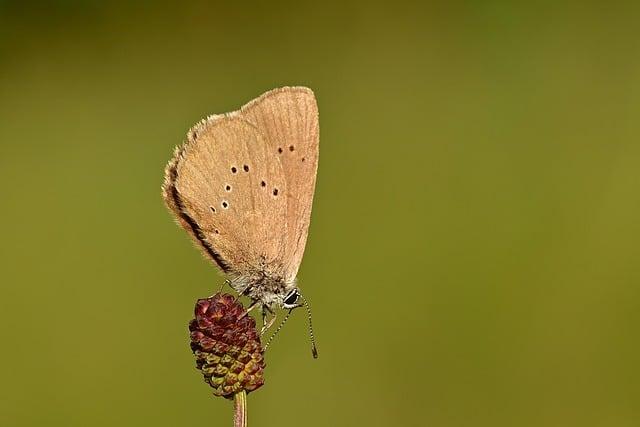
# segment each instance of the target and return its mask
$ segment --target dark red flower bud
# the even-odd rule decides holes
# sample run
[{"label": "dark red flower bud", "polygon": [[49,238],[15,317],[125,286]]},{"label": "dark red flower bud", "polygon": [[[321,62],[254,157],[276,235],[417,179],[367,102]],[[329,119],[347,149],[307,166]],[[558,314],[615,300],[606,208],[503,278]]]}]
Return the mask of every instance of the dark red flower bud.
[{"label": "dark red flower bud", "polygon": [[203,373],[205,381],[213,388],[214,395],[230,398],[237,392],[243,389],[249,392],[257,389],[264,384],[264,362],[263,351],[254,319],[248,315],[240,302],[232,295],[219,293],[209,298],[198,300],[195,307],[195,318],[189,324],[192,351],[196,357],[196,366]]}]

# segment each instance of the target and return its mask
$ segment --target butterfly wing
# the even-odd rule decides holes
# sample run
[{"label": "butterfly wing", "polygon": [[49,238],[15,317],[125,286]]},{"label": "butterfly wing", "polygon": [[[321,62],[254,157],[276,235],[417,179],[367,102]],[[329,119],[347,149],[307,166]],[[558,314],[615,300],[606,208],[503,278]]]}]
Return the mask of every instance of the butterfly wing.
[{"label": "butterfly wing", "polygon": [[233,276],[247,277],[258,272],[283,271],[286,245],[286,183],[281,164],[255,126],[236,113],[212,116],[202,121],[189,131],[186,142],[176,150],[174,158],[167,166],[163,188],[163,195],[167,205],[177,218],[180,224],[192,237],[207,257],[214,261],[223,271]]},{"label": "butterfly wing", "polygon": [[318,108],[313,92],[306,87],[285,87],[267,92],[241,108],[240,114],[253,124],[266,141],[270,155],[280,160],[286,185],[286,215],[285,270],[285,276],[288,282],[295,279],[305,249],[310,219],[316,176],[319,151],[319,139]]}]

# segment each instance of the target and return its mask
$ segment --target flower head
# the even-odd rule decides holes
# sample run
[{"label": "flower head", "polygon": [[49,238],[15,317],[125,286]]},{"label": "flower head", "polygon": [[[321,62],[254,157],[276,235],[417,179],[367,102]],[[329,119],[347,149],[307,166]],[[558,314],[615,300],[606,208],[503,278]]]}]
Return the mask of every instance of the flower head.
[{"label": "flower head", "polygon": [[191,348],[196,358],[196,366],[203,373],[205,381],[213,388],[214,395],[230,398],[237,392],[243,389],[248,392],[256,390],[264,384],[264,352],[260,342],[260,336],[256,328],[255,320],[247,314],[243,306],[233,295],[218,293],[212,297],[198,300],[195,307],[195,318],[189,324],[191,343]]}]

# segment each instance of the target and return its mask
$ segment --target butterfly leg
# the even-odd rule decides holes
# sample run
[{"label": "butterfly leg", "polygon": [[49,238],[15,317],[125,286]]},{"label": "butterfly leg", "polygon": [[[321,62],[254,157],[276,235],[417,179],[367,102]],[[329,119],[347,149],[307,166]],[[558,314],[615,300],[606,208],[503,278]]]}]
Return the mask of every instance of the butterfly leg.
[{"label": "butterfly leg", "polygon": [[[225,285],[229,285],[232,283],[227,279],[225,279],[221,285],[218,291],[218,293],[222,293],[224,289]],[[215,295],[212,295],[208,297],[211,298]]]},{"label": "butterfly leg", "polygon": [[241,319],[248,315],[253,309],[259,305],[259,300],[256,300],[252,302],[248,308],[239,318],[240,319]]},{"label": "butterfly leg", "polygon": [[223,283],[222,283],[220,287],[219,292],[220,294],[224,289],[225,285],[229,285],[229,287],[231,283],[230,280],[226,279],[225,279]]},{"label": "butterfly leg", "polygon": [[[273,324],[276,320],[277,316],[274,312],[267,307],[263,305],[262,308],[262,313],[263,325],[260,334],[263,335],[265,331],[269,329]],[[272,315],[271,320],[270,318],[267,322],[267,315],[269,313]]]},{"label": "butterfly leg", "polygon": [[[243,290],[238,292],[238,295],[236,295],[235,301],[239,300],[242,296],[247,296],[253,285],[252,284],[248,284]],[[228,279],[227,281],[231,287],[231,283]]]}]

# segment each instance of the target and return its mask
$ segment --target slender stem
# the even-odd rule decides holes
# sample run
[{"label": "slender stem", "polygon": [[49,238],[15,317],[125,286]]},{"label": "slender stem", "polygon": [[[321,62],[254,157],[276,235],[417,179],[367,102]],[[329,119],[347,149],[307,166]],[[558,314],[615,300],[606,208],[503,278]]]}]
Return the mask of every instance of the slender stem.
[{"label": "slender stem", "polygon": [[242,390],[234,395],[234,427],[247,427],[247,395],[245,390]]}]

